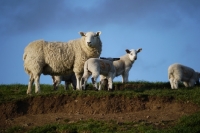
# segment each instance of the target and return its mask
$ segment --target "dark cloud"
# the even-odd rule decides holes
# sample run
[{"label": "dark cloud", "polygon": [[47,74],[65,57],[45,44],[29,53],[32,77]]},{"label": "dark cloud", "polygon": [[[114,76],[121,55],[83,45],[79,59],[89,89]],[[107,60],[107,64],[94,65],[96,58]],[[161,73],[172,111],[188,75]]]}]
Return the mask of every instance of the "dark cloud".
[{"label": "dark cloud", "polygon": [[[93,6],[87,6],[87,4],[73,2],[52,0],[45,1],[37,0],[32,1],[20,0],[10,0],[6,1],[0,1],[0,12],[1,10],[0,23],[1,27],[0,34],[13,34],[21,32],[25,33],[30,31],[41,30],[52,28],[62,29],[63,27],[67,28],[71,28],[85,26],[91,27],[92,26],[101,26],[109,24],[114,24],[128,26],[133,26],[139,23],[143,26],[149,27],[154,26],[152,27],[166,28],[175,27],[179,25],[185,17],[195,20],[199,21],[200,17],[199,15],[200,11],[199,7],[200,5],[200,1],[196,0],[161,0],[128,0],[124,1],[118,0],[112,1],[114,0],[95,1]],[[83,2],[90,2],[92,1],[87,0]]]},{"label": "dark cloud", "polygon": [[[42,29],[47,27],[53,23],[55,23],[57,19],[56,18],[59,13],[64,7],[65,3],[63,1],[59,2],[55,0],[43,1],[37,0],[31,1],[21,0],[17,1],[13,0],[8,0],[10,1],[1,1],[0,6],[1,4],[0,10],[1,8],[1,18],[0,23],[2,28],[3,26],[2,32],[6,33],[19,32],[26,32],[28,31]],[[67,4],[65,7],[67,8]]]}]

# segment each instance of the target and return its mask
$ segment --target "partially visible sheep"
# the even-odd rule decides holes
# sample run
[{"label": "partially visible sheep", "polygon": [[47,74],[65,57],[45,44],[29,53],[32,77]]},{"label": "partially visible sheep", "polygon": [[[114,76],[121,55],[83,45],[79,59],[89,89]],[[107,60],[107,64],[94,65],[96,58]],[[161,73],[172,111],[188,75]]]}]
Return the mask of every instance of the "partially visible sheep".
[{"label": "partially visible sheep", "polygon": [[195,72],[192,68],[179,64],[173,64],[168,67],[168,76],[170,83],[172,89],[178,89],[178,83],[182,81],[186,88],[187,87],[192,87],[196,84],[195,83],[199,84],[200,73],[199,72]]},{"label": "partially visible sheep", "polygon": [[[110,57],[108,60],[96,58],[91,58],[87,60],[84,65],[84,73],[82,79],[84,83],[83,85],[84,91],[85,89],[85,88],[87,81],[91,74],[92,76],[92,82],[95,88],[98,89],[97,86],[97,79],[100,74],[105,76],[108,80],[108,90],[112,90],[112,87],[113,79],[115,76],[115,71],[116,73],[114,66],[113,67],[113,62],[112,62]],[[101,87],[99,84],[99,89],[100,91]]]},{"label": "partially visible sheep", "polygon": [[65,81],[65,85],[64,88],[65,90],[69,89],[69,84],[71,83],[74,90],[76,89],[76,78],[74,73],[71,74],[63,76],[52,76],[54,90],[57,90],[58,89],[58,85],[62,82],[60,81]]},{"label": "partially visible sheep", "polygon": [[100,36],[101,32],[93,33],[95,32],[91,32],[83,33],[85,32],[80,32],[81,38],[74,40],[73,40],[66,42],[48,42],[43,40],[39,40],[32,42],[25,48],[23,56],[24,64],[24,68],[27,73],[30,77],[28,85],[27,94],[30,94],[32,90],[32,85],[35,80],[35,93],[39,93],[40,91],[40,82],[39,82],[41,73],[42,74],[47,75],[66,75],[71,73],[74,72],[76,77],[77,82],[76,86],[78,90],[81,90],[81,83],[80,81],[83,73],[83,69],[84,63],[87,59],[92,58],[97,58],[100,56],[102,49],[102,43],[100,39]]},{"label": "partially visible sheep", "polygon": [[[142,49],[143,48],[139,48],[138,50],[131,49],[131,50],[126,49],[126,53],[128,53],[120,57],[120,60],[117,60],[113,62],[113,64],[116,70],[116,74],[115,76],[123,75],[122,76],[122,83],[128,82],[128,78],[130,69],[131,69],[133,64],[135,61],[136,59],[137,61],[137,55]],[[102,75],[100,75],[100,81],[103,82],[103,79],[107,78],[106,77]]]}]

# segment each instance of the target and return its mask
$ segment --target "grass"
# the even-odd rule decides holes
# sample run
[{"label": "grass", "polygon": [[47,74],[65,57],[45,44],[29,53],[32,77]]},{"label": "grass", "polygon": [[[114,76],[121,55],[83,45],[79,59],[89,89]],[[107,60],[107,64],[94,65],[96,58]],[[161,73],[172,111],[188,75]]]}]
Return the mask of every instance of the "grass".
[{"label": "grass", "polygon": [[119,123],[115,121],[109,120],[111,121],[100,121],[94,120],[80,121],[73,123],[57,124],[51,124],[45,125],[41,127],[35,127],[29,130],[26,129],[22,127],[14,127],[10,128],[5,132],[10,133],[17,133],[21,132],[34,133],[63,133],[61,132],[68,133],[118,133],[198,133],[200,130],[200,125],[199,127],[200,119],[200,112],[199,112],[190,116],[186,116],[181,118],[177,124],[173,127],[165,129],[159,129],[150,123],[140,122],[129,122]]},{"label": "grass", "polygon": [[[184,88],[182,85],[181,88],[177,90],[171,90],[168,82],[152,82],[139,81],[135,82],[130,82],[124,85],[118,82],[114,83],[114,87],[122,87],[124,90],[116,90],[112,92],[102,91],[95,91],[91,89],[84,91],[63,90],[63,85],[59,86],[58,91],[52,91],[53,88],[52,85],[42,84],[41,87],[41,94],[26,95],[27,85],[20,84],[4,85],[5,84],[0,85],[0,104],[6,102],[15,101],[32,97],[43,96],[65,95],[74,97],[85,96],[93,96],[97,97],[112,96],[138,97],[168,97],[180,101],[190,102],[195,104],[200,105],[200,86],[189,88]],[[11,133],[19,133],[23,132],[38,133],[51,133],[51,132],[55,133],[59,132],[74,133],[98,133],[102,132],[107,133],[117,132],[124,133],[139,133],[137,132],[144,133],[142,132],[149,133],[161,133],[159,132],[168,133],[175,133],[179,132],[184,133],[195,133],[200,132],[200,112],[195,113],[189,116],[185,116],[179,119],[175,126],[168,128],[158,128],[154,125],[150,123],[143,122],[143,121],[135,123],[136,122],[129,122],[119,123],[115,121],[109,120],[111,121],[98,121],[94,120],[80,121],[74,123],[70,123],[67,119],[64,124],[59,124],[57,123],[49,125],[45,125],[41,127],[35,127],[31,129],[24,128],[19,126],[11,127],[4,132]]]}]

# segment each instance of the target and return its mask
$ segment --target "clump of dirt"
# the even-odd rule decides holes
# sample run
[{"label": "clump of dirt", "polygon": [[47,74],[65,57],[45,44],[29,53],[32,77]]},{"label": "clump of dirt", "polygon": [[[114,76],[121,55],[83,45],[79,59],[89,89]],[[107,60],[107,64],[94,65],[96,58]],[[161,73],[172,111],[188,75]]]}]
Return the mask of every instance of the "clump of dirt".
[{"label": "clump of dirt", "polygon": [[93,119],[100,120],[115,120],[119,122],[132,121],[136,122],[140,121],[144,121],[152,123],[160,123],[168,121],[174,121],[182,116],[191,114],[200,110],[198,106],[189,102],[185,102],[177,101],[172,97],[162,97],[139,96],[134,98],[130,98],[123,96],[116,96],[112,95],[103,97],[87,96],[76,96],[78,97],[63,95],[57,96],[42,96],[30,97],[30,98],[13,102],[4,103],[0,105],[0,119],[1,117],[0,126],[1,128],[5,128],[16,125],[25,126],[27,127],[40,126],[44,124],[54,123],[56,122],[63,123],[66,121],[73,122],[81,120]]}]

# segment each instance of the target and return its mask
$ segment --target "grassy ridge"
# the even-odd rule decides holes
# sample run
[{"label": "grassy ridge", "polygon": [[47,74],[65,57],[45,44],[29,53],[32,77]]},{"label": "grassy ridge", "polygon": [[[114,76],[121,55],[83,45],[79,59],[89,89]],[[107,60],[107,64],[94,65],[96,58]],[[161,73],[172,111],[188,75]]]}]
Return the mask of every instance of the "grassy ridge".
[{"label": "grassy ridge", "polygon": [[[41,94],[26,95],[27,85],[18,84],[6,85],[0,85],[0,103],[19,100],[20,99],[25,99],[30,97],[34,97],[44,95],[44,96],[59,95],[63,94],[71,96],[92,96],[101,97],[111,95],[120,96],[122,95],[128,97],[148,96],[165,97],[172,97],[177,100],[195,103],[195,104],[200,105],[200,86],[189,88],[185,88],[181,86],[181,88],[177,90],[171,90],[168,82],[165,83],[159,82],[154,83],[150,82],[139,82],[131,82],[127,84],[114,83],[115,88],[119,89],[112,92],[102,91],[95,91],[91,89],[91,84],[89,87],[90,90],[84,91],[76,91],[70,90],[64,91],[62,84],[57,91],[52,91],[52,85],[48,85],[44,84],[41,85]],[[185,133],[189,133],[187,132],[193,133],[200,132],[200,112],[198,112],[189,116],[185,116],[180,119],[175,126],[168,128],[162,129],[157,129],[157,127],[150,123],[142,122],[133,123],[135,122],[129,122],[119,123],[115,121],[101,121],[93,120],[81,121],[73,123],[69,123],[69,121],[65,120],[66,124],[59,124],[57,123],[40,127],[35,127],[31,129],[27,129],[23,127],[18,126],[12,127],[5,131],[6,132],[11,133],[15,132],[17,133],[21,132],[40,133],[54,132],[55,133],[59,132],[76,133],[82,132],[93,133],[107,132],[108,133],[116,132],[125,133],[136,133],[140,132],[159,133],[161,132],[166,133],[174,133],[178,132]]]},{"label": "grassy ridge", "polygon": [[[200,86],[189,88],[187,88],[183,87],[176,90],[174,90],[170,89],[169,83],[155,82],[157,83],[145,82],[129,82],[131,83],[124,84],[124,85],[120,83],[114,83],[114,87],[119,86],[124,89],[122,90],[116,90],[112,92],[104,91],[93,91],[91,83],[89,86],[89,90],[83,91],[74,91],[71,89],[66,91],[64,90],[62,85],[60,85],[58,90],[56,91],[52,91],[53,88],[52,85],[42,84],[41,87],[41,94],[35,94],[33,88],[33,94],[30,96],[47,95],[58,95],[63,94],[67,95],[80,96],[95,96],[100,97],[108,95],[123,95],[129,97],[133,97],[146,95],[150,96],[167,97],[172,97],[178,100],[186,101],[190,101],[196,104],[200,105]],[[10,85],[0,85],[0,103],[5,102],[22,99],[31,97],[28,95],[26,95],[27,85],[17,84],[14,84]]]}]

